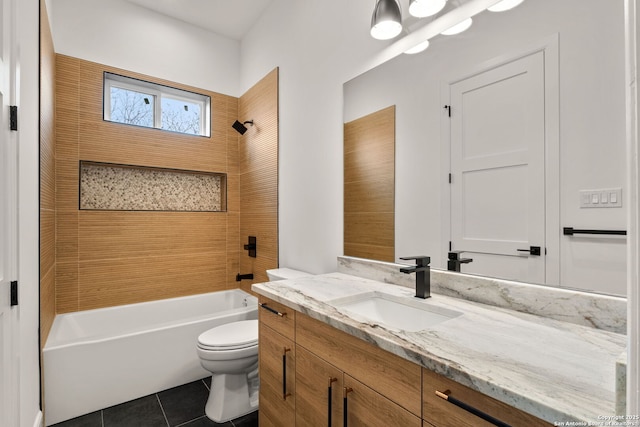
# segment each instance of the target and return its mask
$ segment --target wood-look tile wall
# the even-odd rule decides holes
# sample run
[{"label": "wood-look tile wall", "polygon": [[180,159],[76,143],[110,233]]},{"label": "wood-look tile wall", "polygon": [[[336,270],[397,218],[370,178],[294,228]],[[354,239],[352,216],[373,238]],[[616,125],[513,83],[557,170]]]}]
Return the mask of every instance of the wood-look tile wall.
[{"label": "wood-look tile wall", "polygon": [[45,1],[41,0],[40,5],[41,12],[40,37],[40,151],[40,249],[40,311],[41,347],[43,347],[51,328],[55,314],[55,128],[54,124],[55,110],[55,57],[52,38]]},{"label": "wood-look tile wall", "polygon": [[[61,313],[209,292],[238,287],[235,278],[239,263],[240,191],[238,135],[230,126],[238,116],[238,99],[233,97],[158,79],[63,55],[56,55],[56,62],[55,172],[56,252],[56,312]],[[79,211],[78,176],[79,160],[177,169],[227,173],[227,212],[177,212]],[[211,138],[175,133],[103,121],[103,71],[110,72],[205,94],[212,98]]]},{"label": "wood-look tile wall", "polygon": [[393,262],[395,259],[394,232],[395,216],[394,212],[395,196],[395,106],[391,106],[350,122],[344,124],[344,255]]},{"label": "wood-look tile wall", "polygon": [[[240,137],[240,193],[240,274],[254,273],[254,281],[246,280],[241,281],[241,288],[248,291],[251,283],[263,282],[268,280],[266,269],[278,268],[278,234],[277,230],[278,216],[278,69],[276,68],[239,98],[239,121],[254,120],[254,125],[249,127],[246,133]],[[257,257],[252,259],[242,247],[248,240],[248,236],[257,236]]]}]

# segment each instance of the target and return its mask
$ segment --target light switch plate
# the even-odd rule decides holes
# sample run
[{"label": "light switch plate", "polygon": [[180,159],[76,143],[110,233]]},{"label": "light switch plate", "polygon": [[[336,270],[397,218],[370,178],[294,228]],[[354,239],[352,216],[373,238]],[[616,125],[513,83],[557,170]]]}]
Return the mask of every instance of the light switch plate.
[{"label": "light switch plate", "polygon": [[579,190],[579,194],[580,208],[611,208],[622,207],[622,188],[611,188],[609,189]]}]

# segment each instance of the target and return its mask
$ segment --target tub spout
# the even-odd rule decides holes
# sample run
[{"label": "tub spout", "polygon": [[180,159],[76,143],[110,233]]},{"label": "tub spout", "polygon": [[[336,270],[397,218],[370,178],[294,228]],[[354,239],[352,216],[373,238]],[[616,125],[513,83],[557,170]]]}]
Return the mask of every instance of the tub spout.
[{"label": "tub spout", "polygon": [[254,277],[252,273],[248,274],[239,274],[239,272],[236,276],[236,281],[238,281],[238,282],[245,279],[252,280],[253,280]]}]

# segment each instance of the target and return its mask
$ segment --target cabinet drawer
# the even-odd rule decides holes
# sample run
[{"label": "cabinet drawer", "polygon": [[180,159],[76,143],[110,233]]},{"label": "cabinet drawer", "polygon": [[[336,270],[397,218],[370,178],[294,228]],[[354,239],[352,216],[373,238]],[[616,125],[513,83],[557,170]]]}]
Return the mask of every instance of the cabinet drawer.
[{"label": "cabinet drawer", "polygon": [[295,346],[293,342],[267,326],[261,323],[259,331],[259,364],[260,386],[259,395],[260,409],[259,414],[261,426],[271,426],[286,427],[295,425]]},{"label": "cabinet drawer", "polygon": [[535,427],[550,427],[549,423],[497,400],[478,392],[429,370],[423,368],[423,419],[437,427],[459,427],[463,426],[478,427],[490,427],[494,425],[436,395],[436,391],[444,393],[503,422],[516,427],[520,426]]},{"label": "cabinet drawer", "polygon": [[346,415],[348,427],[387,427],[391,426],[414,427],[421,427],[421,418],[404,409],[365,385],[346,374],[344,376],[344,386],[347,391],[345,400],[346,406],[342,409]]},{"label": "cabinet drawer", "polygon": [[331,326],[299,313],[296,319],[296,343],[305,348],[376,391],[416,415],[421,416],[421,377],[420,366],[390,353],[362,340],[336,329]]},{"label": "cabinet drawer", "polygon": [[264,297],[260,297],[259,302],[259,319],[261,323],[268,326],[289,339],[294,340],[296,311],[286,306]]}]

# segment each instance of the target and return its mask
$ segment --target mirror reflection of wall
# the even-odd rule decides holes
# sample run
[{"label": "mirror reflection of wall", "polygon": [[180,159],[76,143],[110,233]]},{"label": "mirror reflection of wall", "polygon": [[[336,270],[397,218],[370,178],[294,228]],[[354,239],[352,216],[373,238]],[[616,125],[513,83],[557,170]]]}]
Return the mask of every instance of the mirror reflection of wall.
[{"label": "mirror reflection of wall", "polygon": [[[619,295],[626,293],[626,240],[625,236],[563,235],[562,227],[603,230],[622,230],[626,229],[625,183],[624,5],[622,0],[529,0],[505,13],[484,12],[474,17],[473,27],[460,35],[435,37],[426,51],[416,55],[402,55],[344,84],[344,122],[349,122],[390,105],[396,105],[395,257],[420,253],[431,256],[433,267],[445,269],[449,245],[474,261],[461,266],[461,272]],[[541,247],[541,256],[527,252],[533,247]],[[486,240],[492,248],[476,245],[478,240]],[[616,203],[611,203],[611,192],[616,193]],[[444,105],[451,105],[451,119]],[[499,163],[506,158],[513,163]]]},{"label": "mirror reflection of wall", "polygon": [[395,106],[390,106],[344,124],[344,255],[393,262],[394,258],[394,243],[395,141]]}]

